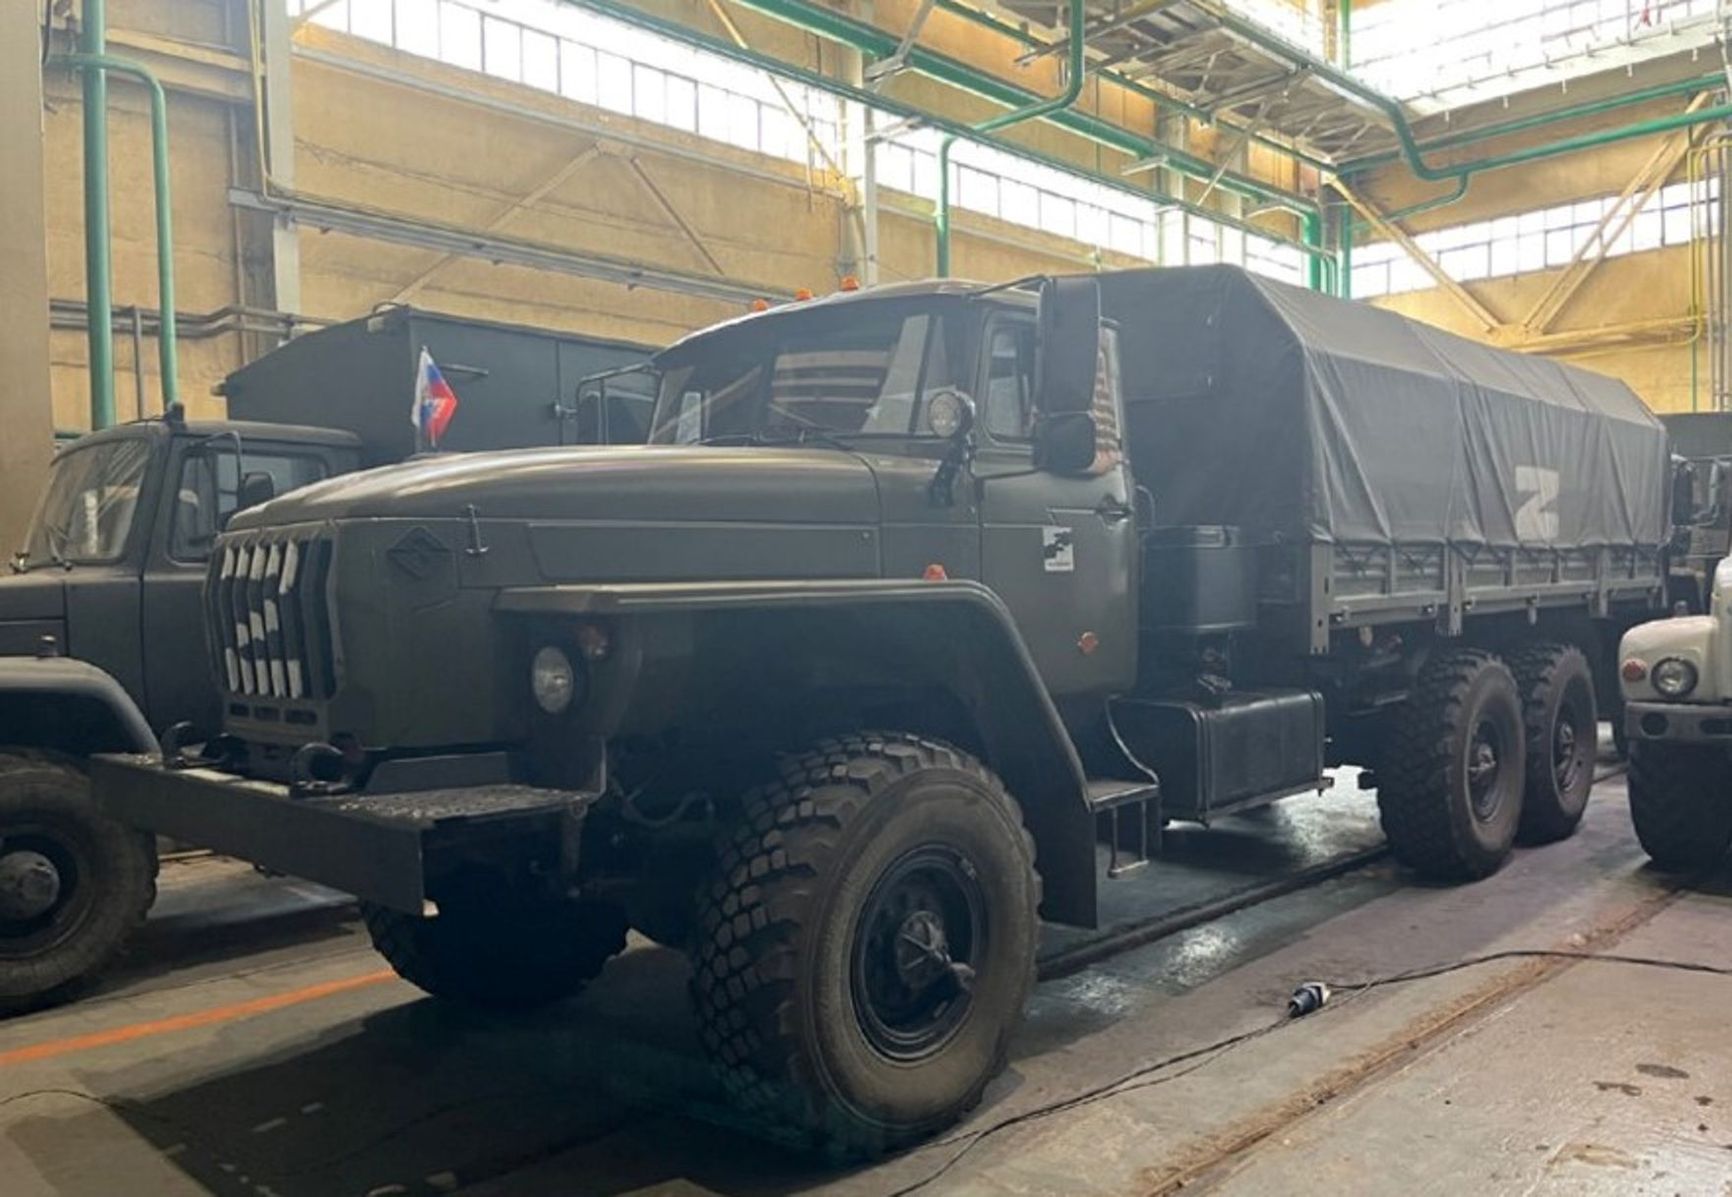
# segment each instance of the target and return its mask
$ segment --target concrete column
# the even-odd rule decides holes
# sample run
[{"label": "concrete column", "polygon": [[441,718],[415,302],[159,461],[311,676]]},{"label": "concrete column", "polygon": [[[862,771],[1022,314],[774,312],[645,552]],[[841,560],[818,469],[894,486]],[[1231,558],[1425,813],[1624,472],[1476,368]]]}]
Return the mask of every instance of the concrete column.
[{"label": "concrete column", "polygon": [[0,551],[7,557],[22,544],[24,529],[44,481],[52,450],[53,410],[50,386],[49,301],[47,270],[40,39],[40,4],[0,3],[0,379],[0,539]]},{"label": "concrete column", "polygon": [[[285,189],[293,189],[295,148],[291,83],[291,26],[285,5],[278,3],[263,4],[261,35],[264,56],[265,158],[260,167],[271,182]],[[287,217],[280,214],[273,217],[271,253],[274,305],[278,311],[299,314],[302,310],[298,227]]]}]

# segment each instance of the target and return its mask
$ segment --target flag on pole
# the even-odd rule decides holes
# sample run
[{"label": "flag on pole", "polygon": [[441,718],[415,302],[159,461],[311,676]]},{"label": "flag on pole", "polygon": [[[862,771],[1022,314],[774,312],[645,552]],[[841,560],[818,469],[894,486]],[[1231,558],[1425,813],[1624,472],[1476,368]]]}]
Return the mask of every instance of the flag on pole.
[{"label": "flag on pole", "polygon": [[459,399],[424,346],[420,352],[411,422],[419,432],[419,438],[427,449],[436,448],[455,414]]}]

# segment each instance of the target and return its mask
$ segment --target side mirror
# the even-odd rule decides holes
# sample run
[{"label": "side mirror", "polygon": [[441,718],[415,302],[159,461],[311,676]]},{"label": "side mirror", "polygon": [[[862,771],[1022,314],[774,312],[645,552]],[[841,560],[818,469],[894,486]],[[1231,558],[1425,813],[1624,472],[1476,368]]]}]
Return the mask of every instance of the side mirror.
[{"label": "side mirror", "polygon": [[244,510],[264,503],[275,497],[274,480],[270,474],[262,471],[254,471],[243,474],[240,480],[237,495],[236,510]]},{"label": "side mirror", "polygon": [[1041,417],[1035,428],[1033,462],[1037,468],[1060,474],[1079,474],[1089,472],[1095,460],[1097,444],[1095,420],[1088,411],[1074,411]]},{"label": "side mirror", "polygon": [[1050,277],[1041,282],[1039,298],[1039,334],[1036,365],[1037,405],[1041,411],[1050,414],[1086,412],[1092,404],[1098,367],[1101,305],[1098,283],[1089,277]]}]

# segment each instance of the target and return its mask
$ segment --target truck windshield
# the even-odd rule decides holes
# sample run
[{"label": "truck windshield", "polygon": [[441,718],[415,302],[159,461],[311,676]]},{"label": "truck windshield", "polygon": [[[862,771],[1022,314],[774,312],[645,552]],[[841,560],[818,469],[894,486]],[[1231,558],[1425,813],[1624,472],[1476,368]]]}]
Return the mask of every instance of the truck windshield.
[{"label": "truck windshield", "polygon": [[55,459],[48,482],[29,529],[18,563],[25,568],[46,564],[91,564],[115,561],[122,554],[134,517],[153,445],[145,437],[110,441],[69,450]]},{"label": "truck windshield", "polygon": [[826,311],[752,321],[705,336],[674,351],[658,363],[663,371],[650,442],[679,444],[870,437],[909,438],[931,436],[925,421],[925,399],[936,390],[953,385],[952,369],[963,357],[950,342],[951,326],[960,323],[931,306],[861,304],[847,303]]}]

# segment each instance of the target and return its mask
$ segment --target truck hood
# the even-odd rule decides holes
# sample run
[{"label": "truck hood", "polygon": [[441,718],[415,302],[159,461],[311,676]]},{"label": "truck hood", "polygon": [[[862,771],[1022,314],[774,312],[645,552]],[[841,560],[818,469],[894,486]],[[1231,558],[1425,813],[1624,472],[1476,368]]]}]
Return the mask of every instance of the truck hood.
[{"label": "truck hood", "polygon": [[861,458],[843,451],[797,447],[590,446],[437,456],[340,476],[298,490],[238,515],[230,527],[238,529],[332,520],[399,518],[461,518],[472,505],[485,520],[579,520],[755,522],[852,524],[876,522],[880,508],[873,472]]},{"label": "truck hood", "polygon": [[65,614],[65,571],[52,565],[37,567],[27,573],[0,576],[0,622],[46,620],[60,620]]}]

